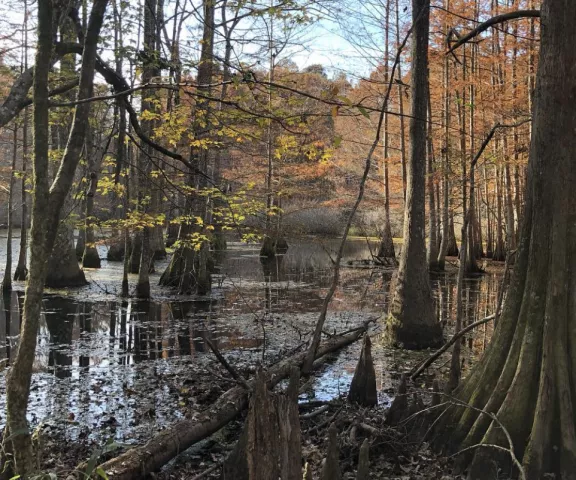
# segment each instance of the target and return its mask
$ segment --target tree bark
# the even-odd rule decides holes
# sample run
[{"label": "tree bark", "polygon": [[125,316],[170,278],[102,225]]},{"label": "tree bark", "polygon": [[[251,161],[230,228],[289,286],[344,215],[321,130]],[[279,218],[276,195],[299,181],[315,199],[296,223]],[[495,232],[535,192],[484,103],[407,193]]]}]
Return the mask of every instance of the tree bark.
[{"label": "tree bark", "polygon": [[412,101],[412,109],[410,123],[410,155],[408,167],[408,184],[404,220],[404,244],[401,257],[396,290],[392,301],[386,328],[386,336],[389,343],[397,345],[402,344],[405,348],[418,349],[439,346],[443,343],[442,329],[436,317],[431,288],[426,265],[425,228],[425,188],[428,64],[429,0],[412,0],[413,31],[412,54],[413,62],[411,79]]},{"label": "tree bark", "polygon": [[98,181],[98,174],[97,170],[101,163],[96,157],[93,144],[94,138],[90,127],[86,137],[86,147],[85,147],[88,170],[89,182],[89,186],[86,193],[84,226],[85,244],[82,259],[82,266],[85,268],[101,268],[101,261],[96,247],[94,229],[94,198],[96,193]]},{"label": "tree bark", "polygon": [[[25,281],[28,273],[27,264],[27,233],[28,211],[26,189],[28,149],[28,126],[29,120],[28,109],[24,109],[24,117],[22,139],[23,144],[22,149],[21,193],[21,215],[20,238],[20,248],[18,260],[14,275],[14,281]],[[25,26],[28,24],[25,20]]]},{"label": "tree bark", "polygon": [[7,232],[6,255],[6,261],[4,275],[1,286],[2,291],[9,292],[12,290],[12,248],[13,226],[14,196],[14,189],[16,182],[16,167],[18,147],[18,128],[17,124],[14,124],[13,139],[13,149],[8,196]]},{"label": "tree bark", "polygon": [[[160,278],[160,285],[178,288],[179,294],[189,294],[194,293],[205,294],[211,290],[211,279],[208,263],[210,255],[209,248],[209,242],[201,238],[210,236],[206,229],[207,211],[208,203],[205,197],[196,193],[187,196],[186,203],[186,214],[200,218],[201,222],[191,220],[181,223],[178,238],[181,245],[176,249],[169,264]],[[197,79],[200,91],[205,95],[209,95],[213,74],[214,51],[215,7],[213,2],[207,0],[203,1],[204,25],[201,55]],[[188,185],[198,192],[203,190],[206,186],[205,177],[198,172],[207,174],[210,152],[204,148],[191,148],[191,160],[197,171],[188,173]],[[194,121],[194,131],[195,137],[201,140],[207,137],[209,132],[203,123],[209,107],[206,101],[199,99],[197,103],[196,117]]]},{"label": "tree bark", "polygon": [[[461,449],[480,444],[510,447],[501,423],[509,435],[516,457],[520,459],[527,479],[540,479],[550,472],[563,479],[576,479],[576,429],[574,413],[576,394],[576,362],[573,352],[576,347],[576,306],[573,293],[576,283],[573,273],[576,269],[576,171],[573,167],[576,147],[574,106],[576,102],[576,51],[573,47],[576,41],[576,4],[569,0],[544,0],[541,8],[542,24],[541,48],[534,107],[532,139],[528,167],[526,204],[524,209],[522,234],[509,293],[491,343],[486,353],[457,392],[458,399],[472,407],[453,408],[443,418],[444,425],[456,425],[448,430],[451,442]],[[469,479],[495,478],[494,459],[504,467],[510,464],[510,455],[487,447],[474,449],[463,455],[462,464],[470,464]],[[494,414],[497,419],[481,413],[477,409]]]},{"label": "tree bark", "polygon": [[45,285],[51,288],[76,287],[82,286],[87,284],[85,275],[79,265],[73,239],[73,228],[65,219],[60,221],[57,231],[57,234],[48,263],[48,270]]},{"label": "tree bark", "polygon": [[[72,128],[65,152],[59,166],[58,173],[51,187],[48,182],[49,174],[48,156],[49,152],[48,83],[53,44],[53,7],[50,1],[40,1],[38,5],[38,38],[34,71],[34,185],[30,249],[31,253],[30,271],[25,293],[23,319],[17,355],[8,376],[6,388],[7,417],[6,422],[8,436],[4,437],[5,449],[14,452],[14,472],[24,477],[36,469],[32,445],[26,415],[44,285],[48,271],[48,259],[55,241],[61,209],[71,187],[85,137],[85,128],[89,120],[90,103],[79,104],[75,109]],[[95,0],[91,11],[89,27],[86,33],[78,94],[78,99],[93,97],[94,68],[99,35],[108,0]],[[11,441],[11,448],[5,443]]]}]

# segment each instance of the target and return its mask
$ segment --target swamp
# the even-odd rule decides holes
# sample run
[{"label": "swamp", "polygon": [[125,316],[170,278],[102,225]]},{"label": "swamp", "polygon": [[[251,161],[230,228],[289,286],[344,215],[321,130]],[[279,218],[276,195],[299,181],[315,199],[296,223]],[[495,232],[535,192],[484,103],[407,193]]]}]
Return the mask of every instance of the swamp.
[{"label": "swamp", "polygon": [[0,24],[0,480],[87,479],[285,480],[454,479],[576,480],[576,48],[576,1],[558,0],[6,0]]}]

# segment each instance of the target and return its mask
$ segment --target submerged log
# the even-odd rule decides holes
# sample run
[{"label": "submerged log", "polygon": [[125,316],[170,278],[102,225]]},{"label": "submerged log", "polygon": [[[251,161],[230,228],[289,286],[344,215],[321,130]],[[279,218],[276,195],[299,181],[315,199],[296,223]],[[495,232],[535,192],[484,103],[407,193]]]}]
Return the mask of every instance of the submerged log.
[{"label": "submerged log", "polygon": [[371,349],[371,343],[369,335],[365,334],[360,357],[349,389],[348,400],[352,403],[356,403],[362,406],[371,407],[377,405],[378,401],[377,399],[376,378]]},{"label": "submerged log", "polygon": [[327,455],[324,461],[321,476],[321,480],[342,480],[342,475],[339,460],[339,451],[338,434],[336,426],[333,422],[328,429],[329,438]]},{"label": "submerged log", "polygon": [[[100,466],[109,477],[118,480],[128,480],[139,479],[149,473],[156,471],[177,455],[198,442],[218,431],[232,420],[248,406],[248,399],[249,393],[243,386],[236,386],[226,392],[208,409],[201,413],[194,419],[186,419],[178,422],[169,428],[156,435],[146,444],[129,450],[117,457],[104,463]],[[292,367],[301,367],[307,355],[306,351],[283,360],[272,367],[266,373],[268,388],[272,388],[289,375]],[[349,334],[331,338],[318,349],[315,358],[319,358],[336,351],[358,340],[366,330],[367,326]],[[253,387],[254,381],[248,382]]]}]

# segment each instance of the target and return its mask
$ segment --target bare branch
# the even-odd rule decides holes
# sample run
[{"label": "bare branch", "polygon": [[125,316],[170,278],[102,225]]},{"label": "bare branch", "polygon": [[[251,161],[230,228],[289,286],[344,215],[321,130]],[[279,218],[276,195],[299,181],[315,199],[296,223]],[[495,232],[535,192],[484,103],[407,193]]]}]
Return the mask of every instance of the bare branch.
[{"label": "bare branch", "polygon": [[477,26],[477,27],[461,38],[448,50],[447,54],[452,52],[473,38],[495,25],[506,22],[510,20],[522,18],[535,18],[540,17],[540,10],[519,10],[517,11],[511,12],[495,16]]}]

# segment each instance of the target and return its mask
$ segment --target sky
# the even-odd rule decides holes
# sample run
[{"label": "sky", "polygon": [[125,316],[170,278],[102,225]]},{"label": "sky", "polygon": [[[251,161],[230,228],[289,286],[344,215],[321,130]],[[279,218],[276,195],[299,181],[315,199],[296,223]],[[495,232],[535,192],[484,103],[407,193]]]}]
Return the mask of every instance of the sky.
[{"label": "sky", "polygon": [[[292,44],[281,51],[276,62],[286,59],[295,62],[300,69],[315,64],[322,64],[330,77],[344,73],[353,80],[370,74],[383,57],[385,0],[321,0],[327,3],[320,9],[314,7],[310,9],[310,15],[314,16],[316,21],[291,33],[290,41]],[[5,62],[15,65],[20,62],[22,37],[22,30],[14,25],[22,24],[24,0],[8,0],[12,3],[7,5],[7,14],[0,19],[0,51],[6,51]],[[265,34],[263,29],[269,28],[268,19],[266,15],[255,22],[250,20],[242,22],[238,27],[239,35],[249,41],[236,43],[235,50],[238,59],[245,59],[259,52],[260,64],[263,68],[267,68]],[[201,24],[194,15],[189,18],[187,31],[183,35],[183,43],[187,43],[191,58],[198,57],[198,41]],[[275,20],[275,34],[280,45],[284,34],[280,20]],[[30,41],[34,42],[35,2],[31,9]],[[125,41],[134,41],[136,28],[134,24],[131,33],[125,34]],[[173,0],[166,0],[166,16],[170,17],[170,10]],[[28,54],[29,65],[33,62],[33,47]],[[281,0],[262,0],[266,6]],[[390,28],[391,43],[395,34],[395,28]],[[112,58],[112,52],[103,53],[104,58]],[[400,22],[406,23],[406,15],[403,11]],[[130,0],[130,6],[139,5],[138,1]],[[399,0],[401,9],[407,0]],[[391,11],[392,19],[394,22],[394,11]],[[198,6],[200,0],[194,0]]]}]

